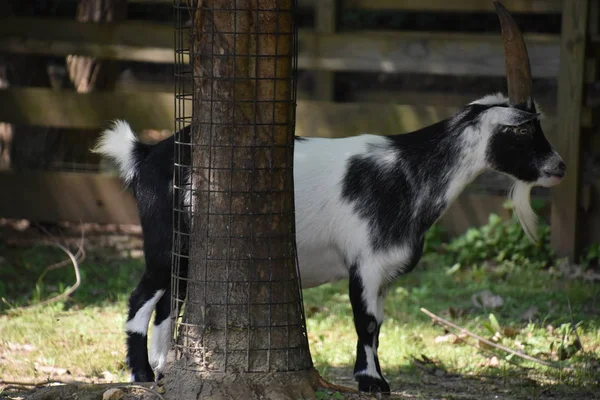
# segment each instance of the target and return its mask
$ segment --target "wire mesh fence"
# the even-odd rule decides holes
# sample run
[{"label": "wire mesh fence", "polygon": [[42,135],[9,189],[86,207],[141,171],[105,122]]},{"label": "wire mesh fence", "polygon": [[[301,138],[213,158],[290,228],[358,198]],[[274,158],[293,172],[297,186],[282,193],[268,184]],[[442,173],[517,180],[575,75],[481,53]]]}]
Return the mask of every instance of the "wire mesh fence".
[{"label": "wire mesh fence", "polygon": [[266,372],[303,370],[311,365],[305,327],[297,265],[294,228],[293,161],[296,85],[297,30],[294,22],[295,0],[268,0],[204,1],[201,7],[193,0],[175,0],[176,124],[174,172],[174,237],[172,282],[175,336],[175,371],[201,372]]}]

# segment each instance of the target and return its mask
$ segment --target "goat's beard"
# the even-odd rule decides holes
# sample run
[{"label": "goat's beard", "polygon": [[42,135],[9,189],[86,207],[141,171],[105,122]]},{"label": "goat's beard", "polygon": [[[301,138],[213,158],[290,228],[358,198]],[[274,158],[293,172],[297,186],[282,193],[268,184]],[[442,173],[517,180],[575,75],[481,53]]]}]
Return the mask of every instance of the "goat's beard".
[{"label": "goat's beard", "polygon": [[516,216],[524,232],[531,242],[537,242],[538,238],[538,233],[537,229],[538,223],[538,218],[531,206],[530,199],[530,194],[532,186],[531,184],[517,180],[511,188],[509,196],[513,203]]}]

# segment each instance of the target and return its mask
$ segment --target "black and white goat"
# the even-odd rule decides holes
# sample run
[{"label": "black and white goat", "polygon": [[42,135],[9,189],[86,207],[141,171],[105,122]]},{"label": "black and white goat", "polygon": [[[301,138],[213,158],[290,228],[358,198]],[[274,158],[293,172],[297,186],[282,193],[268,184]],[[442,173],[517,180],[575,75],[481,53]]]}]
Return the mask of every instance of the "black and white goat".
[{"label": "black and white goat", "polygon": [[[312,138],[295,142],[294,165],[297,244],[302,285],[306,288],[347,278],[358,341],[354,373],[360,390],[390,392],[390,387],[382,375],[377,355],[378,337],[382,323],[386,289],[395,278],[410,271],[420,259],[425,232],[433,225],[467,185],[484,170],[490,169],[510,175],[516,180],[511,194],[520,221],[526,233],[533,239],[536,232],[536,217],[530,206],[529,193],[533,185],[548,187],[559,183],[567,168],[545,137],[532,96],[532,81],[528,57],[521,33],[509,14],[500,4],[496,3],[504,40],[509,97],[498,94],[484,97],[462,108],[453,117],[412,133],[389,136],[363,135],[339,139]],[[164,369],[171,333],[169,311],[172,232],[172,192],[174,141],[172,137],[152,146],[140,144],[126,122],[117,122],[99,141],[96,151],[110,157],[118,164],[122,177],[135,193],[143,229],[147,268],[141,281],[131,296],[126,326],[129,364],[135,381],[150,381]],[[146,346],[148,325],[154,309],[156,314],[149,359]]]}]

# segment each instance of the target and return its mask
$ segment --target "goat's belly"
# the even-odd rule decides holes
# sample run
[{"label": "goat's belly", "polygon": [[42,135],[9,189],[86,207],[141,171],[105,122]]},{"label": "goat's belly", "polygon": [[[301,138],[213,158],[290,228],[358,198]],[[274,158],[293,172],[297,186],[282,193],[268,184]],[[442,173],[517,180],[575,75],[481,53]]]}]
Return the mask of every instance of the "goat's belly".
[{"label": "goat's belly", "polygon": [[299,265],[302,287],[307,288],[318,286],[330,282],[334,282],[348,277],[348,270],[343,260],[338,251],[331,247],[310,247],[298,246],[298,253]]}]

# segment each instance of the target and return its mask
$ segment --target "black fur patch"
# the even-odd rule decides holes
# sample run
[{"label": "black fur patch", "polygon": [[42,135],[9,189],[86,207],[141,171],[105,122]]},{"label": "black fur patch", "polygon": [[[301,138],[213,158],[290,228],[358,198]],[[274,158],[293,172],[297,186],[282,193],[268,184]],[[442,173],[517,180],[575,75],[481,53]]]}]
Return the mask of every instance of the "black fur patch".
[{"label": "black fur patch", "polygon": [[[417,248],[425,233],[448,206],[439,195],[447,190],[449,182],[447,171],[457,164],[457,159],[461,153],[460,133],[470,124],[479,124],[477,116],[490,107],[486,105],[469,105],[459,113],[459,117],[443,121],[415,132],[387,137],[390,145],[397,155],[395,162],[384,166],[368,155],[356,155],[349,160],[343,182],[342,197],[352,203],[356,212],[364,219],[369,221],[371,244],[376,251],[393,246],[411,242]],[[414,209],[419,198],[420,206],[417,214]]]},{"label": "black fur patch", "polygon": [[[366,312],[366,305],[362,299],[363,285],[361,280],[357,273],[358,266],[354,265],[350,270],[349,293],[353,312],[355,328],[358,336],[355,366],[354,373],[362,371],[368,368],[365,346],[373,347],[374,342],[378,344],[378,338],[381,326],[377,322],[375,317]],[[360,387],[369,387],[374,382],[378,382],[378,387],[386,389],[389,393],[389,386],[385,380],[363,375],[358,375],[354,378],[359,382],[359,390],[364,390]],[[376,370],[380,377],[383,377],[377,355],[374,358]],[[374,325],[376,329],[369,329]]]},{"label": "black fur patch", "polygon": [[[540,178],[540,166],[547,158],[551,157],[554,151],[544,135],[540,122],[537,119],[515,128],[507,127],[500,127],[493,132],[486,153],[487,160],[493,168],[499,171],[510,175],[522,181],[529,182],[534,182]],[[524,129],[527,133],[519,133]]]},{"label": "black fur patch", "polygon": [[148,362],[147,345],[147,336],[139,333],[135,333],[127,332],[128,364],[131,370],[135,382],[150,382],[154,381],[154,373]]},{"label": "black fur patch", "polygon": [[359,391],[370,393],[375,393],[390,394],[391,390],[389,384],[384,380],[365,375],[359,375],[354,378],[358,383],[358,387]]}]

